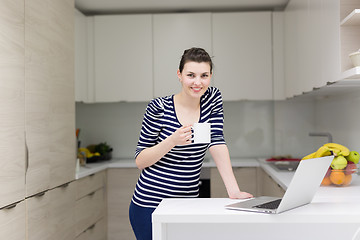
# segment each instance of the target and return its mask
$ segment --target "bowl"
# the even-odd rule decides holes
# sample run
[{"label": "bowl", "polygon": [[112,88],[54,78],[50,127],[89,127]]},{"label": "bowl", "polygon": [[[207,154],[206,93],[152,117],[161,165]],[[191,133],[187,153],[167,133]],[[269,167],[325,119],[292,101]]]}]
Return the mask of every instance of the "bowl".
[{"label": "bowl", "polygon": [[354,165],[352,168],[348,168],[340,170],[332,169],[330,167],[321,183],[322,186],[339,186],[337,187],[347,186],[351,184],[353,177],[352,175],[356,173],[357,173],[357,168],[355,164]]},{"label": "bowl", "polygon": [[356,67],[360,66],[360,52],[358,51],[356,52],[354,52],[349,55],[351,61],[354,66],[355,67]]}]

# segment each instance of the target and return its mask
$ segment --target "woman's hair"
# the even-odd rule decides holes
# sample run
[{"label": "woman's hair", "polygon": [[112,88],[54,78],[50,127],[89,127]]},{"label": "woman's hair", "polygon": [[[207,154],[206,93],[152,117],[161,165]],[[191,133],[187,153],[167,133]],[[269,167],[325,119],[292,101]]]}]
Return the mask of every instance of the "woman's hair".
[{"label": "woman's hair", "polygon": [[204,49],[200,48],[196,48],[195,47],[185,50],[182,56],[180,61],[179,68],[180,74],[183,70],[184,66],[187,62],[196,62],[200,63],[204,62],[209,63],[210,67],[210,73],[212,73],[213,65],[211,58],[207,52]]}]

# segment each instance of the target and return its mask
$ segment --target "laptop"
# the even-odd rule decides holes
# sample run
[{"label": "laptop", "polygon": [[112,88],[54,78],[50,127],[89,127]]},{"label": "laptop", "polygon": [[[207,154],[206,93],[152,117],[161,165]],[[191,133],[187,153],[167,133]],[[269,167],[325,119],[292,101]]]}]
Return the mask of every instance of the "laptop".
[{"label": "laptop", "polygon": [[311,202],[323,179],[334,157],[335,156],[325,156],[327,157],[313,158],[314,159],[301,160],[299,165],[282,199],[281,198],[266,196],[256,197],[249,200],[236,203],[224,206],[226,209],[247,211],[265,213],[276,214],[301,206],[305,205]]}]

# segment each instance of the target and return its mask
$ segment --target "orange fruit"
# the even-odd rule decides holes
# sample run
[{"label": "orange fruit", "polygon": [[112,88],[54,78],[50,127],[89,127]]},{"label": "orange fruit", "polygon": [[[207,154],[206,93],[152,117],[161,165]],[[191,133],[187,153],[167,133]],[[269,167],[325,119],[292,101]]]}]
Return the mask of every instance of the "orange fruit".
[{"label": "orange fruit", "polygon": [[352,179],[352,175],[345,175],[345,180],[343,184],[343,185],[347,185],[350,184],[350,183]]},{"label": "orange fruit", "polygon": [[327,176],[325,177],[324,178],[322,181],[321,185],[326,186],[330,185],[331,183],[331,181],[329,177]]},{"label": "orange fruit", "polygon": [[336,185],[340,185],[344,183],[345,181],[345,176],[344,172],[340,171],[335,171],[333,170],[330,175],[330,179],[332,183]]}]

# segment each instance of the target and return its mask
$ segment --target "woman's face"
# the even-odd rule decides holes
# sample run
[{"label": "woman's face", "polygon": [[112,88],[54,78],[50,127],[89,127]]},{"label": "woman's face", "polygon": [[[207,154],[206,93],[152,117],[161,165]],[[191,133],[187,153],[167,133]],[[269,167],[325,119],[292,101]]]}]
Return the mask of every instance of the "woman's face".
[{"label": "woman's face", "polygon": [[179,69],[177,73],[179,78],[182,85],[182,91],[187,95],[196,98],[200,98],[205,92],[209,87],[212,74],[210,72],[210,67],[209,63],[205,62],[197,63],[199,62],[187,62],[184,66],[182,73],[181,74]]}]

